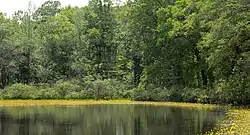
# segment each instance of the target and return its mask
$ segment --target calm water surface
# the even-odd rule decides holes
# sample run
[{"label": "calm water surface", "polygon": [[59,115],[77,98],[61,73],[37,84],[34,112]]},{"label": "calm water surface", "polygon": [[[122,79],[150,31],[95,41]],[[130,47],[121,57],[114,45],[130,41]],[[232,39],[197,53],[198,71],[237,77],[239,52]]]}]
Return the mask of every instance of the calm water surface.
[{"label": "calm water surface", "polygon": [[0,135],[193,135],[206,132],[214,126],[223,116],[223,111],[219,110],[209,110],[201,109],[164,107],[144,105],[89,105],[85,106],[54,106],[32,107],[0,107]]}]

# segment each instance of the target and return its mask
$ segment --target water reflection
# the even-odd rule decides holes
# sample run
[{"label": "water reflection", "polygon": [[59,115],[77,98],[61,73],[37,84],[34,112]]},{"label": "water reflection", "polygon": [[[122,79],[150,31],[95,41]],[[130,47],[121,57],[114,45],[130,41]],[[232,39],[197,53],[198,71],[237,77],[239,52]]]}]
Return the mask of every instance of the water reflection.
[{"label": "water reflection", "polygon": [[222,111],[216,110],[192,109],[161,107],[141,105],[90,105],[88,106],[76,106],[72,107],[66,106],[28,107],[30,108],[20,107],[6,107],[0,108],[0,134],[3,135],[193,135],[207,131],[212,128],[216,121],[223,117]]}]

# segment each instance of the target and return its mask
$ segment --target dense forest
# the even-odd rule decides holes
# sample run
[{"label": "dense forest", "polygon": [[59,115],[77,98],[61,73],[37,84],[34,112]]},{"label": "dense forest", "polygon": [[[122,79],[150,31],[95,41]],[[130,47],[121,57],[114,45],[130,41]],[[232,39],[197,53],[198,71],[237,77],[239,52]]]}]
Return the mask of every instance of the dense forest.
[{"label": "dense forest", "polygon": [[48,1],[35,10],[31,3],[25,11],[17,11],[10,17],[1,12],[0,17],[0,86],[2,90],[1,99],[122,99],[120,98],[148,101],[172,101],[233,104],[235,105],[250,104],[250,0],[131,0],[124,2],[117,0],[90,0],[88,5],[84,7],[62,7],[60,1]]}]

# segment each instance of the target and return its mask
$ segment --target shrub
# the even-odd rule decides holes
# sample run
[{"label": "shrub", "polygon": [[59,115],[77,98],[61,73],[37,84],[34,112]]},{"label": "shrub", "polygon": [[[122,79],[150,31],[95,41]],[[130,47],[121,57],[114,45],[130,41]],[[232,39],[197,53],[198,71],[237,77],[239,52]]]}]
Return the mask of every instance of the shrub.
[{"label": "shrub", "polygon": [[205,103],[209,103],[209,97],[206,91],[206,89],[190,88],[186,88],[182,89],[178,88],[171,88],[171,89],[156,87],[155,89],[153,85],[151,85],[146,89],[143,87],[139,87],[133,90],[132,98],[133,100],[144,101],[163,101],[184,102],[194,102]]},{"label": "shrub", "polygon": [[4,99],[116,99],[125,97],[127,98],[131,96],[131,91],[127,91],[128,85],[124,84],[117,80],[112,79],[108,79],[106,80],[95,80],[97,81],[88,80],[84,82],[81,82],[76,80],[64,82],[58,82],[55,84],[50,86],[45,84],[37,84],[33,86],[29,86],[24,84],[15,84],[7,88],[6,92],[4,92]]},{"label": "shrub", "polygon": [[103,80],[105,81],[97,80],[98,81],[94,81],[92,84],[93,89],[92,87],[93,91],[94,89],[95,99],[112,99],[113,97],[114,95],[115,97],[115,88],[111,85],[110,84],[109,80]]},{"label": "shrub", "polygon": [[167,89],[159,88],[154,88],[154,85],[149,85],[147,89],[144,89],[146,88],[142,85],[132,91],[135,91],[132,94],[132,98],[133,100],[144,101],[168,101],[169,99],[169,91]]},{"label": "shrub", "polygon": [[3,97],[5,99],[34,99],[36,92],[38,92],[37,88],[33,86],[29,86],[24,84],[14,84],[12,85],[6,89],[6,91]]},{"label": "shrub", "polygon": [[140,86],[137,88],[133,89],[134,93],[133,91],[132,99],[138,101],[146,101],[150,98],[148,97],[149,95],[147,91],[146,91],[144,87]]},{"label": "shrub", "polygon": [[136,89],[135,94],[133,97],[134,100],[139,101],[152,101],[152,99],[149,91],[146,90],[142,91],[137,90]]},{"label": "shrub", "polygon": [[0,99],[3,99],[4,94],[3,96],[4,93],[4,90],[0,89]]},{"label": "shrub", "polygon": [[157,100],[162,101],[170,101],[170,93],[168,89],[164,88],[165,89],[160,89],[160,91],[158,95],[159,99]]},{"label": "shrub", "polygon": [[82,99],[94,99],[95,95],[95,91],[92,89],[85,89],[79,92],[81,100]]},{"label": "shrub", "polygon": [[120,92],[121,96],[119,97],[127,99],[132,99],[132,97],[134,94],[134,90],[133,89],[131,90],[124,90],[121,94]]},{"label": "shrub", "polygon": [[60,96],[59,92],[52,88],[47,88],[39,90],[39,92],[37,94],[36,99],[62,99],[61,94]]},{"label": "shrub", "polygon": [[124,84],[116,80],[112,79],[106,79],[108,80],[104,80],[88,81],[84,82],[83,87],[84,91],[83,92],[85,93],[86,97],[94,97],[96,99],[112,99],[121,98],[123,96],[123,92],[125,91],[127,87],[126,84]]},{"label": "shrub", "polygon": [[[57,82],[56,84],[52,86],[53,92],[56,91],[59,95],[59,97],[63,99],[64,97],[70,93],[80,91],[80,86],[78,85],[74,85],[70,82]],[[57,94],[56,96],[58,96]]]},{"label": "shrub", "polygon": [[219,83],[215,84],[215,86],[214,90],[211,91],[209,95],[211,102],[214,103],[218,104],[229,103],[231,96],[230,88],[231,90],[231,88],[228,82],[224,81],[220,81]]},{"label": "shrub", "polygon": [[235,105],[249,105],[250,103],[250,77],[245,75],[245,76],[241,74],[235,74],[235,75],[229,78],[230,79],[226,81],[222,81],[216,85],[215,90],[217,97],[221,99],[224,99],[224,103],[227,103]]},{"label": "shrub", "polygon": [[83,98],[80,92],[71,92],[69,93],[65,96],[65,99],[85,99],[84,96]]},{"label": "shrub", "polygon": [[210,103],[210,99],[209,98],[208,93],[207,91],[209,90],[197,88],[184,88],[182,94],[182,100],[185,102],[201,103]]}]

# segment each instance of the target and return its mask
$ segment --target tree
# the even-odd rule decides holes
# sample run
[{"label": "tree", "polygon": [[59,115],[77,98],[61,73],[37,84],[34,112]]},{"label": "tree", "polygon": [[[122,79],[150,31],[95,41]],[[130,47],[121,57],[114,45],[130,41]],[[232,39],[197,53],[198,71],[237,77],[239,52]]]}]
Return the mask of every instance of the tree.
[{"label": "tree", "polygon": [[[157,44],[160,49],[161,47],[161,54],[159,60],[155,65],[159,67],[158,70],[163,70],[160,72],[166,76],[162,76],[162,81],[171,84],[167,84],[161,83],[165,86],[181,85],[185,87],[186,86],[205,86],[208,84],[207,75],[207,70],[205,61],[203,57],[201,57],[201,53],[198,48],[197,44],[200,40],[204,31],[200,28],[199,19],[196,14],[200,12],[197,6],[197,2],[193,2],[188,0],[179,0],[174,3],[176,4],[158,10],[158,38]],[[153,70],[159,73],[157,70]],[[160,76],[157,73],[156,76]]]},{"label": "tree", "polygon": [[92,66],[95,68],[92,70],[92,74],[96,74],[101,76],[103,78],[107,78],[112,77],[112,73],[116,58],[116,47],[112,41],[113,41],[114,31],[113,31],[116,21],[115,23],[115,18],[113,14],[112,1],[108,0],[91,0],[89,3],[89,9],[90,13],[87,17],[88,23],[87,32],[88,44],[89,42],[88,49],[89,53],[87,58],[93,61]]},{"label": "tree", "polygon": [[12,76],[16,70],[14,66],[16,58],[16,49],[12,42],[10,40],[11,34],[12,36],[16,27],[15,23],[8,19],[1,13],[0,14],[0,87],[3,88],[9,84],[10,82],[15,80],[15,78],[10,78],[11,74]]},{"label": "tree", "polygon": [[34,13],[33,16],[35,20],[41,19],[43,17],[50,16],[54,16],[61,11],[60,10],[61,5],[60,1],[51,1],[49,0],[42,4],[42,6],[37,9]]},{"label": "tree", "polygon": [[138,0],[136,1],[129,1],[126,6],[127,10],[127,15],[123,18],[126,23],[124,23],[126,30],[125,28],[126,36],[123,38],[127,41],[126,42],[124,46],[128,51],[127,52],[127,57],[131,60],[133,61],[133,65],[134,83],[136,87],[140,82],[143,70],[143,68],[147,68],[145,70],[153,63],[154,63],[156,57],[157,51],[155,39],[156,39],[157,19],[157,10],[162,7],[165,7],[169,5],[169,1],[161,0],[154,1],[152,0]]},{"label": "tree", "polygon": [[43,63],[46,68],[48,74],[47,75],[47,81],[50,80],[52,81],[60,79],[65,79],[70,77],[71,67],[71,61],[72,57],[71,57],[75,46],[74,37],[74,24],[70,23],[68,18],[63,15],[59,14],[54,17],[50,17],[47,22],[43,23],[40,27],[39,33],[44,40],[43,41],[43,48],[44,52],[43,57],[45,58]]},{"label": "tree", "polygon": [[[205,6],[202,13],[204,25],[210,28],[210,31],[204,35],[203,39],[200,43],[200,47],[206,57],[207,62],[209,63],[209,67],[213,72],[214,77],[217,84],[221,82],[226,81],[230,87],[230,89],[222,89],[227,93],[231,94],[232,98],[229,102],[237,102],[240,104],[244,104],[249,103],[249,86],[249,51],[250,51],[249,44],[250,41],[249,38],[250,27],[249,22],[249,7],[246,5],[250,5],[249,1],[241,0],[236,2],[231,0],[228,1],[222,0],[214,2],[209,1],[210,5]],[[221,15],[220,16],[216,15],[211,18],[211,16],[216,13]]]}]

